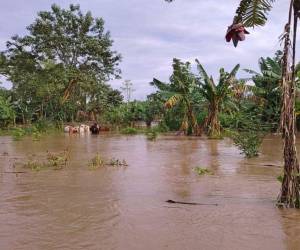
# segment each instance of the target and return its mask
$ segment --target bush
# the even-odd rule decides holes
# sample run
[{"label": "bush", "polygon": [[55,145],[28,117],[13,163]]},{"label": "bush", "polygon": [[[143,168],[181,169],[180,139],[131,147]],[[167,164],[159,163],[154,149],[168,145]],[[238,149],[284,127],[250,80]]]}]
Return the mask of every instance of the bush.
[{"label": "bush", "polygon": [[15,128],[12,132],[13,139],[17,141],[17,140],[21,140],[26,134],[25,130],[21,128]]},{"label": "bush", "polygon": [[130,127],[128,127],[121,130],[122,135],[123,134],[130,135],[134,135],[138,133],[137,129]]},{"label": "bush", "polygon": [[0,126],[2,127],[6,127],[9,125],[14,123],[15,115],[14,111],[11,106],[9,102],[1,96],[0,97]]},{"label": "bush", "polygon": [[156,129],[157,132],[164,133],[169,132],[170,130],[166,123],[163,121],[161,121],[158,126],[153,129]]},{"label": "bush", "polygon": [[259,155],[259,148],[262,142],[263,136],[261,133],[257,132],[239,132],[241,133],[236,133],[232,135],[232,138],[234,143],[242,152],[247,158],[250,158],[255,157]]}]

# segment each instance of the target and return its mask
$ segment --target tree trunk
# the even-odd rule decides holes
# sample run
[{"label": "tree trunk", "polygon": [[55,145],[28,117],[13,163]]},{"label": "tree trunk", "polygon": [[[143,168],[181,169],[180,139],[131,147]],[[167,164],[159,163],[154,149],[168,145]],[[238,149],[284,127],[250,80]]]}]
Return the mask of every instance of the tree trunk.
[{"label": "tree trunk", "polygon": [[189,103],[188,108],[188,117],[189,123],[191,126],[192,130],[192,134],[197,136],[201,136],[201,130],[199,126],[196,118],[194,114],[192,106]]},{"label": "tree trunk", "polygon": [[221,132],[220,131],[220,123],[218,117],[219,112],[218,107],[218,103],[216,102],[210,104],[208,117],[207,118],[204,124],[204,126],[207,132],[208,136],[213,137],[219,137]]},{"label": "tree trunk", "polygon": [[[293,208],[300,208],[300,187],[299,165],[297,157],[295,129],[295,70],[294,72],[295,64],[295,54],[297,22],[297,15],[294,20],[293,39],[293,45],[292,64],[289,68],[288,62],[290,42],[290,35],[285,36],[285,43],[283,63],[283,67],[282,84],[283,94],[282,117],[282,129],[284,145],[284,174],[281,191],[278,200],[278,205]],[[285,28],[286,32],[290,33],[293,0],[291,2],[289,17],[289,21]]]}]

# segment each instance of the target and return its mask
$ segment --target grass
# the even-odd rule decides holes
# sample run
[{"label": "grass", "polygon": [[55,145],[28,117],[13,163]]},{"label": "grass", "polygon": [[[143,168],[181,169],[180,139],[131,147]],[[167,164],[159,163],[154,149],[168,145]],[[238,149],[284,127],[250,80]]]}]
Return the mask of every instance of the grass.
[{"label": "grass", "polygon": [[88,165],[89,169],[91,170],[95,170],[99,168],[104,166],[104,161],[100,155],[101,154],[96,154],[96,156],[91,159]]},{"label": "grass", "polygon": [[110,160],[106,161],[99,155],[101,154],[96,154],[90,161],[88,165],[89,170],[96,170],[102,167],[108,166],[117,167],[124,167],[128,166],[127,162],[123,159],[124,160],[120,160],[116,158],[111,158]]},{"label": "grass", "polygon": [[55,170],[59,170],[67,166],[67,165],[69,158],[69,152],[70,151],[66,150],[60,153],[56,153],[56,154],[48,152],[47,157],[48,165],[54,169]]},{"label": "grass", "polygon": [[47,167],[47,165],[43,162],[41,162],[30,160],[23,165],[24,168],[28,168],[32,170],[33,171],[39,171],[43,169],[46,169]]},{"label": "grass", "polygon": [[12,133],[13,140],[18,141],[22,139],[26,134],[25,130],[21,128],[15,128],[14,130],[13,128],[11,135]]},{"label": "grass", "polygon": [[48,169],[59,170],[60,170],[67,166],[67,165],[69,158],[69,152],[70,151],[66,150],[65,151],[58,153],[53,153],[47,152],[45,159],[37,160],[29,160],[23,164],[23,167],[26,168],[30,169],[33,171],[39,171]]},{"label": "grass", "polygon": [[4,128],[0,129],[0,136],[12,136],[13,140],[17,141],[21,140],[26,136],[31,136],[33,141],[38,141],[41,139],[42,135],[46,134],[57,133],[57,132],[62,130],[62,128],[58,125],[60,124],[56,124],[49,122],[43,121],[39,121],[35,123],[30,125],[19,126]]}]

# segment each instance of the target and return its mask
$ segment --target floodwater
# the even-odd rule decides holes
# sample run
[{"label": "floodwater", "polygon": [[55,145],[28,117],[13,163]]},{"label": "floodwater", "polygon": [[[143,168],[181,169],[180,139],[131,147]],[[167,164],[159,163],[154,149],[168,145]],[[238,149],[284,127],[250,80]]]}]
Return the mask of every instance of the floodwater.
[{"label": "floodwater", "polygon": [[[270,136],[264,140],[261,157],[248,160],[243,158],[229,140],[210,140],[171,136],[161,136],[155,141],[149,141],[143,136],[124,136],[107,134],[98,136],[78,136],[60,135],[45,137],[40,141],[33,141],[29,138],[19,141],[14,141],[9,137],[0,137],[0,250],[25,249],[31,250],[40,249],[46,250],[55,249],[151,250],[168,249],[176,250],[223,249],[229,250],[260,249],[300,249],[300,213],[296,210],[279,209],[275,207],[275,201],[280,189],[280,183],[275,179],[281,173],[281,138]],[[19,161],[44,155],[47,151],[58,152],[70,149],[70,161],[68,166],[62,170],[45,170],[37,172],[26,169],[17,170],[25,173],[15,174],[16,170],[13,166]],[[92,171],[88,169],[87,163],[97,152],[107,159],[112,158],[125,159],[130,166],[124,168],[105,167]],[[198,176],[193,169],[195,166],[206,167],[213,171],[213,175]],[[197,202],[205,205],[186,205],[165,203],[169,199],[186,202]]]}]

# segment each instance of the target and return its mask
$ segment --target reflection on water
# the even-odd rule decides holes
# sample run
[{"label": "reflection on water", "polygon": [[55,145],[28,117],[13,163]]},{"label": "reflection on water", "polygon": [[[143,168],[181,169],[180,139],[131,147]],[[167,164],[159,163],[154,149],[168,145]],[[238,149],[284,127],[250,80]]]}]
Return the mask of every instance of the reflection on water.
[{"label": "reflection on water", "polygon": [[[106,135],[81,137],[77,136],[60,135],[45,138],[41,141],[33,142],[29,138],[22,141],[13,141],[8,137],[0,137],[0,249],[137,249],[173,249],[177,250],[188,249],[300,249],[300,214],[296,210],[279,210],[274,205],[280,186],[276,179],[281,170],[281,138],[269,136],[263,143],[261,157],[248,160],[243,158],[229,140],[209,140],[171,136],[164,136],[155,141],[148,141],[142,136],[130,136]],[[47,151],[58,152],[67,148],[70,150],[71,161],[68,168],[58,171],[49,170],[14,174],[14,163],[30,157],[37,157]],[[106,168],[89,171],[86,163],[98,152],[106,159],[114,157],[125,160],[130,164],[126,169]],[[210,204],[218,202],[218,206],[193,206],[164,203],[169,199]],[[197,166],[210,168],[215,175],[198,177],[192,169]]]}]

